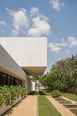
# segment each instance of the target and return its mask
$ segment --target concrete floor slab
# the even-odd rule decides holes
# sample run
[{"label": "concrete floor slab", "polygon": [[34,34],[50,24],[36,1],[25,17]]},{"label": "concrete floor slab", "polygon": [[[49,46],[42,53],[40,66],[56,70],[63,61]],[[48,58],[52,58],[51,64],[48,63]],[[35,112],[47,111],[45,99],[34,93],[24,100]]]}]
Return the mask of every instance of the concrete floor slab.
[{"label": "concrete floor slab", "polygon": [[4,114],[2,115],[5,116],[36,116],[36,112],[37,100],[37,96],[35,95],[31,96],[33,95],[28,95],[27,97],[22,100],[9,110]]}]

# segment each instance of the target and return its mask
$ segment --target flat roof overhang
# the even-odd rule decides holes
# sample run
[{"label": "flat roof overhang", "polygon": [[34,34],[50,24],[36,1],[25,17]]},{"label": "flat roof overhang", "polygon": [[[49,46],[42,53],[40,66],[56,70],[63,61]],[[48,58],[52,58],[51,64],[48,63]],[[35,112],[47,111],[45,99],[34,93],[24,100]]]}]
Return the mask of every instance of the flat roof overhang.
[{"label": "flat roof overhang", "polygon": [[8,53],[0,44],[0,71],[6,74],[17,78],[22,80],[26,80],[26,74],[23,70],[21,67],[20,69],[20,67]]},{"label": "flat roof overhang", "polygon": [[1,72],[10,76],[14,77],[18,79],[23,80],[25,81],[26,79],[20,77],[14,73],[8,70],[4,67],[0,65],[0,72]]},{"label": "flat roof overhang", "polygon": [[46,66],[42,67],[44,66],[41,66],[37,67],[39,66],[34,67],[30,66],[31,67],[20,67],[28,74],[26,75],[33,76],[39,76],[43,75],[44,72],[46,68]]}]

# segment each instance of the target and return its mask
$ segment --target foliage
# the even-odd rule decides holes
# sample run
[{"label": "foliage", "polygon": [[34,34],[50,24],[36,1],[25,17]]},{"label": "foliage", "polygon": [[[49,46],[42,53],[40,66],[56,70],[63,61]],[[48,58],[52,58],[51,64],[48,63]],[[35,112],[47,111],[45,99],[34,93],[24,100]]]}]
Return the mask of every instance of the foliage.
[{"label": "foliage", "polygon": [[34,76],[30,79],[34,82],[36,82],[39,78],[39,76]]},{"label": "foliage", "polygon": [[2,106],[4,104],[9,105],[13,105],[17,97],[18,98],[21,94],[21,97],[24,97],[26,94],[26,88],[25,87],[13,86],[9,86],[3,85],[5,86],[0,86],[0,106]]},{"label": "foliage", "polygon": [[47,74],[43,74],[45,75],[40,76],[39,81],[43,86],[46,86],[46,79],[45,79],[47,76]]},{"label": "foliage", "polygon": [[56,90],[55,90],[51,92],[51,95],[54,97],[58,97],[62,95],[60,91]]},{"label": "foliage", "polygon": [[66,89],[68,87],[73,87],[74,85],[74,88],[77,84],[77,56],[73,56],[73,54],[71,58],[67,58],[67,59],[56,62],[56,64],[52,66],[52,69],[51,67],[50,72],[53,72],[60,76],[63,83],[64,83]]},{"label": "foliage", "polygon": [[40,96],[38,96],[38,108],[39,116],[61,116],[61,115],[57,110],[46,97],[47,96],[42,95]]},{"label": "foliage", "polygon": [[2,106],[2,104],[6,104],[6,105],[10,104],[10,99],[11,99],[10,95],[11,97],[11,92],[9,90],[8,86],[3,86],[5,87],[0,87],[0,106]]},{"label": "foliage", "polygon": [[52,65],[52,68],[51,68],[49,73],[47,74],[42,75],[44,76],[40,76],[39,81],[41,84],[49,89],[54,90],[65,90],[69,87],[76,87],[77,85],[77,56],[73,56],[73,54],[71,58],[67,58],[67,59],[56,62],[56,64]]}]

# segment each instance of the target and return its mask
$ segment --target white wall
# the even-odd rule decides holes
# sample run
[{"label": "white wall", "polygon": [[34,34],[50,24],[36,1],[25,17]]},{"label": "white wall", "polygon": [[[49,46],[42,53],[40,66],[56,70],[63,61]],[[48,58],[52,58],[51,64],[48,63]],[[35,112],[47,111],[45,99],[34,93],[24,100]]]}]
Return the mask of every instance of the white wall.
[{"label": "white wall", "polygon": [[32,82],[32,91],[35,91],[35,82]]},{"label": "white wall", "polygon": [[47,38],[45,37],[0,37],[0,43],[12,57],[17,63],[18,64],[23,67],[25,66],[27,67],[34,66],[38,67],[37,66],[41,67],[40,66],[46,67],[47,65]]},{"label": "white wall", "polygon": [[22,80],[26,80],[26,74],[25,73],[19,66],[12,58],[0,44],[0,71],[10,75],[18,78]]},{"label": "white wall", "polygon": [[27,94],[31,92],[32,90],[32,84],[31,80],[27,75],[26,80],[27,80],[26,83],[27,90]]}]

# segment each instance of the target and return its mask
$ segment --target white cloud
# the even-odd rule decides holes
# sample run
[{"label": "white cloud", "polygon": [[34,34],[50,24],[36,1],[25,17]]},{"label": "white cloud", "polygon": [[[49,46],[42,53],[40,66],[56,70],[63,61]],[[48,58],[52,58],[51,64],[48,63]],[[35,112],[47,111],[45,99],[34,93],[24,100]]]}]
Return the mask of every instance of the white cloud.
[{"label": "white cloud", "polygon": [[4,25],[5,27],[6,23],[5,21],[4,21],[0,21],[0,25]]},{"label": "white cloud", "polygon": [[32,16],[37,13],[39,13],[39,9],[35,7],[32,7],[30,11],[31,15]]},{"label": "white cloud", "polygon": [[54,43],[50,42],[49,45],[50,51],[58,53],[59,52],[61,48],[55,45]]},{"label": "white cloud", "polygon": [[66,46],[68,45],[64,42],[65,43],[56,43],[57,46],[63,46],[61,47]]},{"label": "white cloud", "polygon": [[60,8],[64,6],[64,2],[60,3],[59,0],[51,0],[48,2],[52,5],[53,9],[58,10],[56,11],[60,11]]},{"label": "white cloud", "polygon": [[17,36],[18,35],[18,31],[16,30],[12,30],[11,35],[12,36]]},{"label": "white cloud", "polygon": [[[63,47],[66,47],[66,48],[70,46],[70,47],[77,46],[77,39],[71,36],[67,37],[67,39],[68,40],[67,43],[65,41],[64,39],[62,39],[61,43],[53,43],[53,42],[51,42],[49,43],[49,46],[48,46],[50,49],[51,52],[55,52],[58,53]],[[65,49],[65,51],[67,53],[71,52],[68,49]],[[67,46],[67,47],[66,46]]]},{"label": "white cloud", "polygon": [[54,43],[50,42],[49,45],[50,51],[58,53],[61,49],[61,47],[64,47],[68,45],[64,42],[65,43]]},{"label": "white cloud", "polygon": [[32,17],[33,16],[35,15],[36,17],[39,16],[37,17],[42,18],[47,21],[49,19],[47,17],[39,13],[39,9],[35,7],[32,7],[30,11]]},{"label": "white cloud", "polygon": [[69,42],[70,47],[77,46],[77,39],[74,39],[76,38],[69,36],[71,37],[66,38],[68,39],[68,44]]},{"label": "white cloud", "polygon": [[19,33],[20,31],[22,34],[23,30],[22,32],[23,29],[26,34],[26,29],[28,28],[29,24],[29,18],[28,20],[26,9],[22,8],[18,11],[13,11],[7,8],[6,9],[8,12],[9,10],[9,15],[13,16],[13,25],[15,29],[14,28],[11,33],[12,37],[14,33],[15,35],[14,36],[17,36]]},{"label": "white cloud", "polygon": [[28,31],[28,36],[36,36],[49,35],[51,32],[50,25],[48,23],[48,18],[45,16],[39,13],[39,9],[35,7],[32,7],[30,11],[32,19],[32,24],[33,22],[32,26]]},{"label": "white cloud", "polygon": [[17,10],[19,11],[13,11],[7,8],[6,9],[8,12],[9,10],[9,15],[12,16],[13,16],[13,24],[14,28],[12,29],[11,34],[13,36],[18,36],[19,33],[27,34],[29,36],[36,36],[49,35],[51,32],[50,25],[48,23],[48,18],[45,16],[39,13],[39,9],[34,7],[33,6],[30,10],[30,16],[32,17],[30,17],[32,21],[32,25],[29,29],[30,24],[29,26],[29,22],[31,25],[31,21],[30,23],[28,18],[26,9],[22,9],[24,8]]},{"label": "white cloud", "polygon": [[31,36],[38,36],[45,35],[49,35],[51,30],[50,31],[50,26],[46,20],[42,17],[42,19],[38,16],[32,19],[33,24],[32,27],[32,29],[31,27],[28,31],[28,35]]}]

